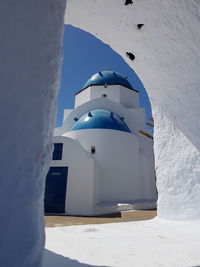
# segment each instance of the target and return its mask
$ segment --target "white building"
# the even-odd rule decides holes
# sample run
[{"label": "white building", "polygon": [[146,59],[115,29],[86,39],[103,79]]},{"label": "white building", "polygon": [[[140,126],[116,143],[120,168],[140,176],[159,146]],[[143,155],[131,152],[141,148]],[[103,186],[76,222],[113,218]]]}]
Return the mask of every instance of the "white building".
[{"label": "white building", "polygon": [[63,126],[55,129],[53,158],[50,167],[46,182],[45,203],[45,209],[46,213],[64,213],[74,215],[96,215],[116,212],[118,211],[132,209],[148,209],[155,208],[157,196],[156,190],[154,166],[153,144],[153,140],[141,134],[145,129],[145,113],[144,109],[139,107],[139,95],[138,91],[134,90],[126,78],[118,73],[111,71],[101,71],[92,76],[86,83],[81,91],[76,94],[75,103],[75,108],[72,110],[64,110]]}]

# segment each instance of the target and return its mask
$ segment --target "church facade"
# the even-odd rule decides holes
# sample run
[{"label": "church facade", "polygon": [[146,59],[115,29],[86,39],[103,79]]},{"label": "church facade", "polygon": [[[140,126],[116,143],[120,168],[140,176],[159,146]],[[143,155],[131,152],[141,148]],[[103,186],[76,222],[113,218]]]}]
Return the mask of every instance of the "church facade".
[{"label": "church facade", "polygon": [[132,209],[151,209],[156,207],[157,192],[156,191],[154,165],[153,140],[142,134],[145,129],[145,113],[144,109],[139,107],[139,92],[134,89],[127,79],[120,74],[112,71],[102,71],[93,75],[85,84],[82,90],[76,94],[75,101],[75,108],[72,110],[64,110],[63,126],[55,129],[54,138],[54,148],[53,155],[46,181],[45,200],[45,213],[63,213],[71,215],[81,215],[88,216],[106,214]]}]

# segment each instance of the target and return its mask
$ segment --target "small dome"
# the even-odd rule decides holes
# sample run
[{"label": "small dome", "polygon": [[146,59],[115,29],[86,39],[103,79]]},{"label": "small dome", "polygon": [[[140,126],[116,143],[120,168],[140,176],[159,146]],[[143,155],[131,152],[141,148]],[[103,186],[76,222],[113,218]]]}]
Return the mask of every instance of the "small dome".
[{"label": "small dome", "polygon": [[111,71],[109,70],[105,70],[100,72],[99,72],[93,75],[85,84],[83,89],[87,88],[88,86],[97,85],[106,85],[104,84],[111,85],[120,85],[133,89],[131,85],[127,79],[127,78],[116,72]]},{"label": "small dome", "polygon": [[97,109],[91,111],[84,115],[79,119],[75,118],[75,123],[71,130],[72,131],[86,129],[109,129],[130,132],[130,131],[126,124],[124,123],[123,118],[118,117],[117,115],[112,112],[105,110],[101,109]]}]

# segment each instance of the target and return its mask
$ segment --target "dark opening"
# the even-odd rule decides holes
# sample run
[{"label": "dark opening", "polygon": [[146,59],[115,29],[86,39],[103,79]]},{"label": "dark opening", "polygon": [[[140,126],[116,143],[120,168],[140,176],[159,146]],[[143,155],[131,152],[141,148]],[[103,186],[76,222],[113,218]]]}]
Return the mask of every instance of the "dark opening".
[{"label": "dark opening", "polygon": [[137,24],[137,29],[141,29],[144,25],[145,24]]},{"label": "dark opening", "polygon": [[96,150],[95,146],[91,146],[91,154],[95,154]]},{"label": "dark opening", "polygon": [[129,59],[134,60],[135,58],[134,54],[129,52],[126,52],[127,57],[129,57]]},{"label": "dark opening", "polygon": [[125,5],[132,4],[133,4],[133,1],[131,0],[126,0],[125,3]]},{"label": "dark opening", "polygon": [[102,97],[107,98],[108,97],[107,94],[102,94]]},{"label": "dark opening", "polygon": [[61,143],[54,143],[54,149],[52,157],[53,160],[62,160],[62,158],[63,144]]}]

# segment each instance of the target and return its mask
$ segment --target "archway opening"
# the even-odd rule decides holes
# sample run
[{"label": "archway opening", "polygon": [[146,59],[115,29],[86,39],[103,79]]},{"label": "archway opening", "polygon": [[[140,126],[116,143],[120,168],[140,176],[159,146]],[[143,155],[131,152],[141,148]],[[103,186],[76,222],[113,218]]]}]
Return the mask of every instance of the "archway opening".
[{"label": "archway opening", "polygon": [[[61,82],[61,88],[58,96],[56,128],[54,135],[54,154],[59,154],[59,159],[53,157],[47,177],[45,195],[45,206],[53,213],[61,210],[55,207],[60,200],[57,196],[59,189],[57,183],[58,177],[54,173],[63,175],[59,167],[67,168],[67,178],[61,177],[67,186],[62,202],[62,213],[69,215],[79,215],[94,216],[127,210],[142,209],[150,210],[156,208],[157,192],[156,193],[153,142],[153,122],[150,102],[145,89],[140,79],[119,54],[110,47],[89,33],[70,25],[65,25],[63,47],[63,58]],[[94,85],[84,87],[90,81],[95,79],[92,75],[99,75],[98,79],[105,74],[104,81],[110,74],[114,80],[121,74],[120,79],[113,83],[97,84],[98,90]],[[76,193],[84,199],[90,193],[83,190],[89,179],[91,179],[87,186],[93,193],[94,198],[88,199],[87,203],[92,203],[93,207],[89,208],[89,204],[85,204],[85,208],[76,207],[80,206],[75,197]],[[82,147],[92,160],[92,168],[81,154]],[[69,138],[78,143],[80,147],[79,153],[75,144],[70,144]],[[73,187],[71,182],[76,180],[78,185],[85,180],[81,188],[77,185]],[[78,161],[80,173],[74,172]],[[90,168],[94,169],[94,174],[89,173]],[[124,132],[129,132],[130,136],[125,136]],[[114,182],[116,189],[111,189]],[[50,218],[46,224],[51,224]],[[55,200],[51,197],[54,192]],[[81,162],[85,162],[84,167]],[[83,125],[87,121],[87,125]],[[90,187],[94,182],[94,186]]]},{"label": "archway opening", "polygon": [[82,87],[88,78],[95,73],[104,69],[114,70],[123,74],[128,77],[128,79],[135,89],[139,91],[140,97],[139,99],[141,107],[145,109],[146,117],[146,127],[147,132],[153,135],[152,118],[152,110],[148,95],[141,80],[129,65],[125,62],[123,58],[108,45],[104,43],[93,35],[78,28],[66,24],[64,29],[63,52],[63,58],[61,80],[61,85],[57,102],[57,108],[56,127],[58,127],[62,124],[63,118],[63,110],[73,108],[75,95]]},{"label": "archway opening", "polygon": [[[57,114],[55,136],[64,136],[72,138],[79,142],[94,161],[96,160],[93,167],[95,170],[99,168],[98,164],[103,159],[97,160],[100,148],[98,148],[98,142],[91,143],[88,148],[85,141],[81,141],[81,137],[73,136],[73,134],[66,134],[66,132],[70,132],[68,123],[72,126],[73,122],[66,122],[71,115],[69,114],[75,114],[72,121],[83,121],[87,115],[87,111],[90,117],[98,116],[93,120],[99,120],[103,113],[108,114],[101,109],[106,109],[104,105],[97,103],[101,97],[105,103],[108,103],[106,107],[111,109],[113,113],[119,112],[121,116],[117,118],[115,114],[114,119],[123,120],[119,123],[123,124],[127,120],[133,120],[132,129],[130,132],[134,132],[134,123],[136,124],[140,121],[142,126],[135,131],[138,141],[133,140],[129,140],[131,146],[126,144],[127,146],[122,153],[127,156],[130,150],[138,150],[126,158],[133,158],[133,162],[138,160],[138,165],[141,165],[136,172],[136,178],[134,178],[134,168],[137,168],[137,165],[133,168],[130,163],[126,164],[129,160],[118,157],[114,162],[122,162],[127,176],[127,182],[118,185],[125,188],[123,190],[120,189],[113,193],[113,198],[109,196],[109,192],[105,193],[110,186],[111,182],[104,181],[99,187],[101,188],[101,193],[98,192],[93,194],[104,196],[95,200],[95,205],[100,207],[102,201],[108,205],[112,202],[112,205],[123,205],[124,210],[129,209],[126,202],[130,200],[136,203],[132,204],[132,209],[140,209],[136,202],[143,201],[148,204],[144,204],[145,209],[151,209],[156,207],[156,200],[157,196],[153,187],[153,182],[155,188],[155,179],[153,147],[153,121],[149,99],[145,89],[140,79],[119,54],[116,53],[112,48],[101,41],[91,34],[80,29],[69,25],[65,25],[63,48],[63,61],[62,68],[61,87],[58,98],[57,105]],[[101,73],[105,72],[114,71],[112,74],[121,73],[131,85],[134,92],[136,92],[136,103],[139,99],[139,103],[132,105],[128,107],[115,100],[112,104],[108,102],[111,100],[107,93],[103,92],[97,97],[97,102],[92,104],[93,108],[87,106],[88,102],[96,101],[95,99],[88,99],[85,103],[81,103],[80,107],[76,105],[76,98],[77,92],[81,93],[84,83],[95,73]],[[92,212],[84,211],[78,211],[68,207],[71,200],[70,194],[72,190],[78,190],[70,187],[70,177],[67,180],[69,185],[66,191],[65,209],[66,214],[85,215],[98,215],[103,213],[100,209]],[[128,192],[131,187],[148,193],[136,197],[136,192],[134,201],[131,200],[132,194],[131,189],[129,195],[129,199],[125,199],[120,195],[121,191]],[[58,154],[57,147],[63,142],[62,138],[54,138],[54,152]],[[130,182],[131,178],[138,180],[145,180],[136,185]],[[60,168],[61,161],[58,167],[53,160],[51,164],[51,169]],[[113,134],[110,140],[116,137],[115,142],[120,143],[121,139]],[[109,176],[106,178],[112,180],[107,173],[102,174],[102,171],[97,170],[98,176],[100,172],[104,177]],[[151,188],[152,192],[149,194],[145,188]],[[126,88],[120,92],[124,95],[126,90],[131,91]],[[65,146],[69,148],[69,143],[63,144],[63,151]],[[67,165],[68,171],[68,176],[71,175],[69,171],[71,167]],[[63,166],[67,164],[61,156]],[[71,157],[70,155],[64,156],[65,152],[63,152],[63,157]],[[51,225],[50,219],[46,224]],[[120,149],[116,150],[116,154],[120,152]],[[103,134],[99,134],[100,138],[102,139]],[[151,170],[151,174],[148,173],[149,167]],[[89,133],[86,134],[93,140]],[[114,154],[111,150],[110,157]],[[128,116],[124,110],[128,110]],[[101,110],[95,111],[96,107]],[[128,167],[133,170],[127,171]],[[141,138],[147,139],[144,142]],[[85,171],[85,166],[81,176]],[[117,172],[112,174],[117,176]],[[113,214],[113,209],[109,211]],[[109,139],[108,134],[105,138]],[[103,140],[100,145],[103,146]],[[119,206],[116,211],[120,210]],[[117,105],[120,106],[119,111]],[[154,182],[150,181],[154,178]],[[151,214],[148,218],[152,218]],[[105,152],[101,151],[102,155]],[[133,143],[137,148],[135,149]],[[108,123],[108,117],[106,114]]]}]

